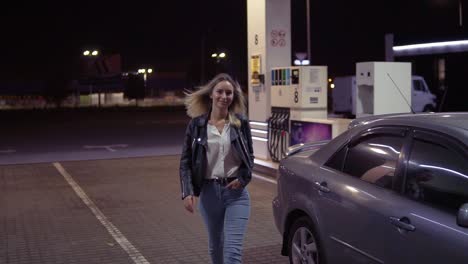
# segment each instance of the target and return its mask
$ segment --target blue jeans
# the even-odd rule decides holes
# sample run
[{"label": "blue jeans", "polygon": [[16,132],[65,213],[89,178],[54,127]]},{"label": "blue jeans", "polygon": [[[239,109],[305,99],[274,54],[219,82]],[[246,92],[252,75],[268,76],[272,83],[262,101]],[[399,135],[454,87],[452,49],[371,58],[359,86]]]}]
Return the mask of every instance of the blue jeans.
[{"label": "blue jeans", "polygon": [[229,189],[217,182],[205,182],[202,188],[199,201],[199,208],[207,229],[209,237],[209,253],[213,264],[227,264],[242,263],[242,245],[250,213],[250,196],[246,188],[238,189]]}]

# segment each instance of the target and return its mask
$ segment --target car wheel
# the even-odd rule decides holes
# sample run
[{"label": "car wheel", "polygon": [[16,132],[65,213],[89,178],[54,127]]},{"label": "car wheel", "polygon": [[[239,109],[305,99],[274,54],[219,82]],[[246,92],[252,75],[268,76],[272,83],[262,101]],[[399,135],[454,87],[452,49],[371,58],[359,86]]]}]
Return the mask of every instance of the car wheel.
[{"label": "car wheel", "polygon": [[288,243],[288,247],[289,259],[291,264],[321,264],[325,263],[324,258],[321,253],[318,236],[316,234],[314,230],[312,222],[306,217],[301,217],[296,220],[292,225],[289,232]]}]

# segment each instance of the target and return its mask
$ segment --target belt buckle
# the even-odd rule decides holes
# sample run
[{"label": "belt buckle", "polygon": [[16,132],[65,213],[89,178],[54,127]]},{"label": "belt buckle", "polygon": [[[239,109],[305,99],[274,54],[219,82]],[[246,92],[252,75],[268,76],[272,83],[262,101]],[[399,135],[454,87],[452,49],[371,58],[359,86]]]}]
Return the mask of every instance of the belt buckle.
[{"label": "belt buckle", "polygon": [[218,184],[223,186],[227,184],[227,179],[223,177],[216,177],[215,180]]},{"label": "belt buckle", "polygon": [[224,186],[227,185],[228,181],[227,178],[223,177],[224,178],[220,178],[220,184]]}]

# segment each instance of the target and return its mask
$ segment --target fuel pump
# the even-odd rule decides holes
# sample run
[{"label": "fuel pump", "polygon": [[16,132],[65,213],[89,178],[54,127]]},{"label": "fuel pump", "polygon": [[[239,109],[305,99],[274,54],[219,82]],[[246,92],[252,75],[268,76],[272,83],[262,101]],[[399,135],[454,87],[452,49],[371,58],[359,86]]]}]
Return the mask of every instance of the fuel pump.
[{"label": "fuel pump", "polygon": [[268,148],[270,156],[273,161],[278,161],[285,157],[288,148],[290,144],[291,135],[290,123],[292,119],[297,120],[301,120],[305,118],[327,118],[327,66],[302,66],[300,67],[293,67],[271,68],[271,85],[271,116],[268,120]]},{"label": "fuel pump", "polygon": [[268,121],[268,149],[270,156],[273,161],[278,161],[284,157],[287,149],[289,145],[289,120],[290,116],[289,109],[285,108],[272,108],[272,114]]}]

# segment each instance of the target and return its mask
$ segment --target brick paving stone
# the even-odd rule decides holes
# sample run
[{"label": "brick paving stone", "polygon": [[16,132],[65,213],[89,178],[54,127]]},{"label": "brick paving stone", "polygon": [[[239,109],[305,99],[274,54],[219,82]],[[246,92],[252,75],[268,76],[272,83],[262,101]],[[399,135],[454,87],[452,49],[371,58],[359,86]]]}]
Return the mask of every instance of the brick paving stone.
[{"label": "brick paving stone", "polygon": [[[207,235],[199,213],[190,214],[184,210],[181,202],[178,169],[180,156],[162,156],[158,157],[70,162],[61,164],[103,213],[141,253],[151,263],[209,263]],[[0,247],[0,263],[16,264],[21,263],[133,263],[126,253],[114,240],[51,164],[36,164],[34,165],[0,166],[0,191],[5,198],[0,201]],[[271,201],[276,191],[276,185],[256,179],[248,186],[252,201],[252,211],[244,244],[244,263],[269,264],[288,263],[287,258],[280,255],[281,237],[275,227],[272,214]]]},{"label": "brick paving stone", "polygon": [[[101,263],[97,258],[106,256],[111,251],[112,263],[128,263],[128,256],[119,248],[110,248],[104,242],[112,239],[107,232],[96,220],[92,214],[72,191],[61,175],[49,164],[41,164],[37,165],[0,166],[0,191],[3,197],[0,201],[0,221],[0,239],[4,240],[0,259],[0,263],[16,264],[23,263],[66,263],[76,260],[81,263]],[[96,257],[90,257],[85,253],[89,253]]]}]

